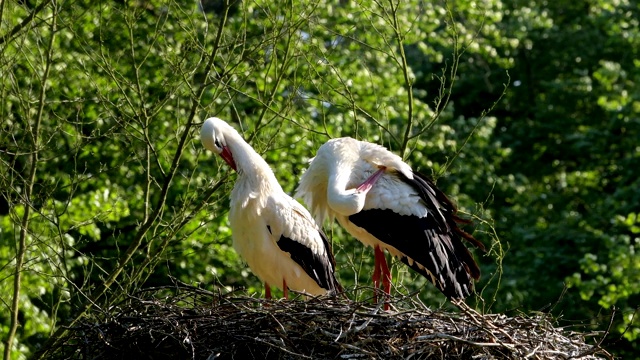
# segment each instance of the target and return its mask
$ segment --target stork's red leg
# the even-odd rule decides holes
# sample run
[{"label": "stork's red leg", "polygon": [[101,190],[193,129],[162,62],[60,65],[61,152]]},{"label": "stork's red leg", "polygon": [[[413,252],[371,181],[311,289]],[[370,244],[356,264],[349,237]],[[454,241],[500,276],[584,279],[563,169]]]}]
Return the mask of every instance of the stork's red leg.
[{"label": "stork's red leg", "polygon": [[[388,298],[390,294],[391,282],[392,277],[386,261],[386,259],[383,250],[376,246],[375,249],[375,253],[379,268],[379,273],[381,273],[382,279],[383,289],[386,296],[384,297]],[[385,302],[384,309],[389,311],[389,304]]]},{"label": "stork's red leg", "polygon": [[[385,293],[385,298],[388,300],[390,297],[390,293],[392,276],[387,264],[386,259],[383,253],[381,255],[381,267],[383,288]],[[385,301],[384,310],[389,310],[389,305],[388,301]]]},{"label": "stork's red leg", "polygon": [[271,291],[270,286],[269,284],[265,282],[265,298],[267,299],[271,299]]},{"label": "stork's red leg", "polygon": [[[381,265],[381,261],[385,261],[386,266],[386,261],[384,260],[384,256],[379,246],[375,246],[374,269],[373,277],[374,289],[373,299],[376,304],[377,302],[377,290],[380,283],[380,278],[382,269],[380,265]],[[356,189],[357,192],[362,192],[366,193],[373,187],[380,177],[384,174],[386,170],[386,166],[378,166],[379,170],[378,170],[370,176],[360,185]]]},{"label": "stork's red leg", "polygon": [[380,264],[382,276],[382,280],[384,291],[387,295],[390,295],[390,292],[392,277],[390,270],[388,267],[384,254],[381,249],[380,252]]},{"label": "stork's red leg", "polygon": [[287,299],[288,299],[288,288],[286,282],[286,281],[283,277],[283,288],[284,298]]},{"label": "stork's red leg", "polygon": [[381,271],[380,264],[379,254],[380,250],[378,246],[375,246],[374,259],[374,263],[373,282],[374,286],[373,299],[374,303],[377,303],[377,290],[379,286],[380,282]]}]

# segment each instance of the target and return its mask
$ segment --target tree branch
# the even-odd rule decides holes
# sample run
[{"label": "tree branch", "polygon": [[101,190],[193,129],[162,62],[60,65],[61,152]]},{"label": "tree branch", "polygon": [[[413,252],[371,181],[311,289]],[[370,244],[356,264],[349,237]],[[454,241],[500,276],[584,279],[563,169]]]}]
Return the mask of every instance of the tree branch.
[{"label": "tree branch", "polygon": [[[200,100],[208,84],[205,83],[200,85],[192,100],[192,104],[187,123],[179,141],[178,147],[172,161],[171,167],[166,177],[157,201],[155,209],[147,220],[142,225],[138,231],[133,241],[119,260],[118,264],[108,277],[94,292],[91,297],[78,312],[66,327],[59,327],[43,347],[42,350],[34,355],[34,359],[44,359],[49,355],[49,351],[56,348],[63,337],[66,333],[68,328],[73,327],[98,301],[110,288],[124,269],[140,246],[148,231],[163,211],[169,188],[175,175],[187,141],[190,137],[191,127],[194,125],[193,120],[200,105]],[[228,6],[226,6],[225,14],[221,17],[218,30],[208,62],[204,70],[205,79],[209,76],[220,47],[220,43],[227,19]]]},{"label": "tree branch", "polygon": [[20,226],[18,247],[16,257],[16,264],[14,272],[13,295],[11,306],[11,317],[8,335],[5,342],[4,355],[5,360],[11,359],[11,351],[18,326],[18,318],[20,306],[21,278],[26,252],[26,242],[30,216],[31,212],[32,194],[35,181],[38,162],[38,156],[39,152],[38,145],[41,124],[44,110],[48,76],[50,71],[53,55],[53,47],[56,34],[56,4],[53,0],[53,9],[54,13],[51,22],[51,34],[48,45],[45,67],[43,72],[38,100],[38,107],[34,126],[30,129],[29,133],[31,141],[31,160],[28,177],[25,184],[24,195],[24,212]]},{"label": "tree branch", "polygon": [[[35,7],[33,11],[19,24],[18,24],[8,33],[0,37],[0,45],[4,44],[7,41],[23,29],[34,19],[36,15],[44,9],[47,5],[54,0],[46,0],[42,2],[42,3]],[[2,5],[0,9],[4,9],[4,1],[2,1]],[[0,13],[0,21],[1,17],[2,13]]]}]

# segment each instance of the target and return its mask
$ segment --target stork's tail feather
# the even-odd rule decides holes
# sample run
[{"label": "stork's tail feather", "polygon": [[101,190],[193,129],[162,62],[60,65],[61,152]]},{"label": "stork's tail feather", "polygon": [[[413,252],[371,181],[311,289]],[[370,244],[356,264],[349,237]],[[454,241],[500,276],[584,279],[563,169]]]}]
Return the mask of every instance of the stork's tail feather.
[{"label": "stork's tail feather", "polygon": [[399,259],[405,264],[428,280],[442,292],[448,299],[464,299],[473,293],[474,287],[473,281],[470,281],[468,267],[465,263],[460,263],[453,265],[458,267],[458,270],[447,274],[432,274],[431,271],[414,261],[410,261],[406,256]]},{"label": "stork's tail feather", "polygon": [[328,281],[329,289],[326,290],[331,294],[345,293],[341,285],[335,276],[336,272],[336,265],[335,258],[333,252],[332,247],[324,231],[320,230],[319,231],[322,239],[327,253],[328,258],[332,268],[330,272],[327,277]]},{"label": "stork's tail feather", "polygon": [[[448,259],[438,266],[428,268],[424,271],[434,271],[433,276],[428,277],[449,299],[464,298],[473,293],[474,285],[472,279],[478,280],[480,277],[480,269],[471,253],[460,239],[462,233],[471,237],[471,235],[457,228],[453,228],[451,232],[438,234],[440,241],[433,244],[440,247],[440,252],[436,248],[436,253],[446,254],[443,259]],[[429,217],[426,222],[435,221],[435,217]]]},{"label": "stork's tail feather", "polygon": [[429,280],[448,298],[465,298],[473,292],[473,278],[479,278],[479,269],[470,253],[464,245],[457,234],[450,231],[438,223],[438,218],[434,216],[421,217],[401,215],[389,209],[368,209],[350,216],[349,220],[355,225],[366,231],[386,246],[389,251],[400,259],[404,263]]},{"label": "stork's tail feather", "polygon": [[331,295],[336,295],[343,294],[344,297],[344,290],[340,283],[339,282],[335,277],[333,277],[331,285],[331,289],[329,289],[328,293]]},{"label": "stork's tail feather", "polygon": [[486,250],[484,244],[476,239],[470,234],[461,229],[458,224],[472,224],[471,220],[462,218],[457,214],[458,210],[456,205],[439,189],[436,186],[430,178],[418,172],[414,172],[414,176],[418,177],[426,183],[434,192],[441,207],[448,214],[447,222],[453,232],[457,233],[461,237],[472,244],[476,247],[484,251]]},{"label": "stork's tail feather", "polygon": [[[459,225],[472,223],[471,221],[457,216],[457,206],[439,189],[435,185],[430,178],[418,172],[414,172],[414,180],[407,179],[421,195],[429,210],[434,216],[429,218],[437,223],[436,228],[440,229],[442,235],[447,234],[451,242],[453,258],[451,265],[453,272],[449,274],[443,274],[444,282],[435,279],[441,274],[433,274],[437,276],[426,277],[435,280],[434,284],[450,298],[458,298],[466,296],[472,291],[473,284],[469,277],[478,280],[480,276],[480,269],[473,256],[461,240],[461,238],[484,251],[486,246],[462,229]],[[457,290],[456,286],[463,287]]]},{"label": "stork's tail feather", "polygon": [[484,244],[468,233],[459,227],[458,224],[471,224],[472,222],[471,220],[460,218],[455,212],[452,216],[453,224],[450,224],[454,232],[458,234],[464,239],[469,242],[482,251],[486,251]]}]

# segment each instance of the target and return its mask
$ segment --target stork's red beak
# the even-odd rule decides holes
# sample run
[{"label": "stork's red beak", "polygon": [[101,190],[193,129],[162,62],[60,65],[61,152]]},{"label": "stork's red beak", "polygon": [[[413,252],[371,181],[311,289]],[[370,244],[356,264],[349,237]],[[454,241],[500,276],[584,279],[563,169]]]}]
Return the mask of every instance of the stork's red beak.
[{"label": "stork's red beak", "polygon": [[233,170],[237,171],[236,163],[235,162],[231,153],[227,146],[224,146],[220,155],[225,161]]},{"label": "stork's red beak", "polygon": [[377,181],[381,175],[385,172],[386,168],[381,166],[379,170],[377,171],[372,175],[364,182],[359,186],[356,189],[356,191],[361,192],[366,192],[370,190]]}]

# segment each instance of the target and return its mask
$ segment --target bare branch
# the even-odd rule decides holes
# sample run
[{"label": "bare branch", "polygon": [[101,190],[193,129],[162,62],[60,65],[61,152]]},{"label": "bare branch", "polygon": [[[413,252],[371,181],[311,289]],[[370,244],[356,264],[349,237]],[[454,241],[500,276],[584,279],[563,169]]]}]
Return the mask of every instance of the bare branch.
[{"label": "bare branch", "polygon": [[29,224],[31,211],[32,193],[36,177],[36,173],[39,161],[39,156],[40,126],[42,121],[45,104],[45,99],[47,88],[47,84],[53,56],[54,42],[57,31],[56,15],[57,9],[56,0],[52,0],[53,15],[50,26],[51,33],[48,44],[43,73],[40,85],[37,112],[32,126],[27,132],[30,138],[30,143],[31,159],[29,167],[29,174],[24,185],[24,213],[20,225],[19,239],[16,257],[16,264],[14,273],[13,296],[11,307],[11,320],[7,337],[5,342],[4,353],[4,359],[9,360],[11,357],[11,352],[16,332],[19,325],[18,321],[18,317],[20,310],[20,303],[22,280],[22,274],[25,257],[27,250],[27,231]]}]

